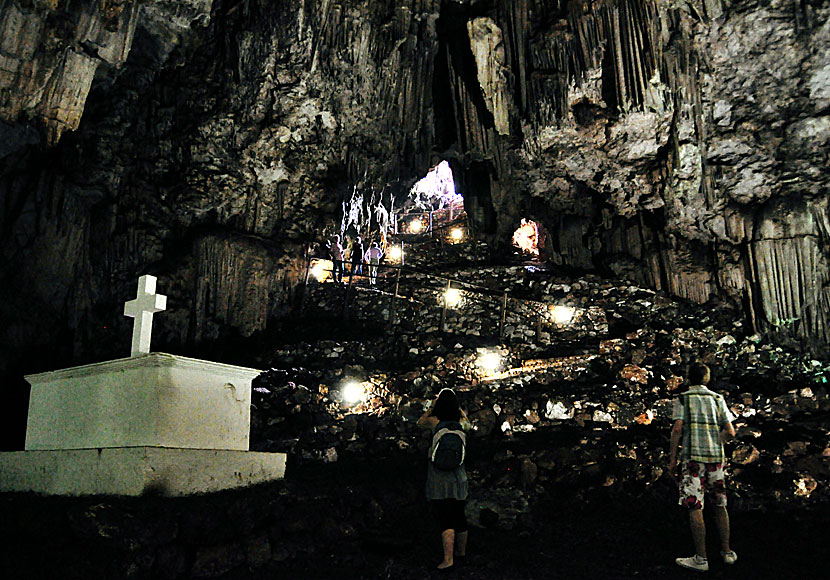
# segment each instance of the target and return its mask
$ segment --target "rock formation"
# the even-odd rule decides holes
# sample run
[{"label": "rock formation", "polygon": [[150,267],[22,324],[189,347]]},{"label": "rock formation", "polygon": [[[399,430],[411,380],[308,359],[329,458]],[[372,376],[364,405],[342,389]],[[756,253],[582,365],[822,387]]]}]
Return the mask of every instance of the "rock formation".
[{"label": "rock formation", "polygon": [[159,289],[171,297],[168,314],[159,320],[155,344],[191,344],[235,331],[247,337],[294,307],[308,245],[339,222],[342,201],[355,190],[401,194],[439,159],[449,159],[477,237],[503,248],[522,218],[534,219],[546,229],[547,255],[557,264],[625,278],[697,303],[720,300],[742,305],[750,326],[781,340],[820,349],[830,338],[830,297],[827,145],[830,138],[830,3],[826,0],[527,0],[357,0],[176,0],[3,0],[0,4],[0,146],[2,367],[50,345],[55,363],[124,352],[112,337],[127,335],[118,308],[141,272],[159,276]]}]

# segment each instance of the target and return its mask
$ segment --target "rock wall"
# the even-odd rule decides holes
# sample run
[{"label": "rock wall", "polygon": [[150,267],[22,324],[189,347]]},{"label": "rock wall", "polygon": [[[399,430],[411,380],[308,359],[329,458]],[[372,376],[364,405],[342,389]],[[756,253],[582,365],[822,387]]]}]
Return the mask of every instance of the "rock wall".
[{"label": "rock wall", "polygon": [[[795,339],[815,346],[828,340],[827,158],[822,148],[829,136],[827,119],[828,7],[827,2],[653,2],[638,1],[497,3],[490,35],[502,34],[514,103],[512,135],[502,137],[491,132],[493,110],[477,107],[478,118],[462,129],[469,143],[464,155],[477,157],[490,166],[489,189],[479,204],[492,203],[498,223],[481,229],[503,243],[524,216],[542,222],[550,232],[548,253],[559,263],[613,273],[700,303],[719,295],[744,304],[750,323],[782,340]],[[490,103],[491,82],[481,81],[479,90]],[[504,61],[495,49],[488,61],[497,68]],[[470,108],[471,98],[461,95],[459,107]],[[471,214],[482,225],[487,218],[473,210]]]},{"label": "rock wall", "polygon": [[701,303],[717,297],[742,305],[753,328],[818,348],[830,339],[827,166],[830,47],[827,0],[711,0],[439,1],[229,0],[129,1],[6,0],[0,4],[0,135],[0,175],[3,305],[2,365],[50,345],[59,363],[124,353],[115,337],[129,336],[120,309],[140,273],[156,274],[171,310],[157,321],[157,346],[192,344],[233,331],[247,336],[267,328],[268,320],[292,309],[308,244],[337,228],[342,203],[353,190],[402,192],[441,157],[450,160],[476,236],[504,248],[522,217],[536,220],[548,230],[546,254],[556,263],[624,278]]},{"label": "rock wall", "polygon": [[[248,336],[267,327],[268,321],[292,308],[307,249],[323,230],[339,223],[342,198],[357,184],[384,187],[378,176],[413,175],[427,166],[431,141],[431,73],[438,2],[383,3],[271,2],[188,1],[123,4],[131,26],[121,26],[121,60],[97,60],[81,71],[96,82],[80,88],[72,101],[54,94],[48,106],[72,112],[73,124],[60,123],[34,105],[29,89],[5,92],[7,108],[0,112],[5,120],[0,193],[3,197],[2,276],[11,297],[4,307],[3,366],[12,364],[19,353],[59,344],[49,365],[123,353],[116,336],[128,336],[119,304],[132,295],[135,276],[147,271],[159,277],[159,291],[170,295],[168,312],[157,318],[154,348],[177,347],[233,333]],[[32,3],[19,1],[2,4],[4,43],[30,47],[28,68],[59,71],[58,56],[75,49],[38,43],[20,20],[39,23],[38,34],[49,35],[54,18],[70,21],[74,44],[103,43],[92,24],[107,15],[109,3]]]},{"label": "rock wall", "polygon": [[120,0],[100,2],[87,1],[71,3],[57,0],[35,0],[27,3],[8,0],[0,3],[0,88],[2,92],[0,114],[5,121],[14,121],[23,116],[29,116],[39,121],[48,144],[56,143],[64,131],[77,129],[95,73],[101,64],[118,67],[124,63],[130,50],[138,14],[138,2]]}]

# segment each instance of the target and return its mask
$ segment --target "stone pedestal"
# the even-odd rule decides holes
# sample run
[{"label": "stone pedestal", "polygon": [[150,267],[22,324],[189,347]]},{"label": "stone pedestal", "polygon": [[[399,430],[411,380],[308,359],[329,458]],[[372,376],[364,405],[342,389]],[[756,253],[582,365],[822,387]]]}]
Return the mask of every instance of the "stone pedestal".
[{"label": "stone pedestal", "polygon": [[183,448],[248,450],[249,446],[251,382],[261,371],[160,353],[153,353],[29,376],[25,379],[32,385],[30,399],[25,450],[151,446]]},{"label": "stone pedestal", "polygon": [[284,477],[286,455],[282,453],[249,453],[251,381],[260,371],[161,353],[153,353],[25,377],[32,384],[25,448],[23,452],[0,453],[0,491],[20,491],[62,495],[112,494],[119,495],[140,495],[148,493],[177,496],[252,485]]},{"label": "stone pedestal", "polygon": [[117,495],[138,496],[150,493],[168,496],[181,496],[249,486],[283,478],[287,454],[226,450],[162,448],[158,447],[112,448],[9,452],[0,454],[0,492],[33,492],[48,495]]}]

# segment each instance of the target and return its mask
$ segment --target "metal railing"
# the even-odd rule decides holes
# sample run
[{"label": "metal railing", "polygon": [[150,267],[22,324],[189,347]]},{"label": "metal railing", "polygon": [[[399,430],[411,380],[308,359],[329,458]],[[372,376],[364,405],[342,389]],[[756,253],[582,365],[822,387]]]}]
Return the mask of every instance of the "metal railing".
[{"label": "metal railing", "polygon": [[392,213],[392,231],[393,235],[408,234],[418,235],[429,233],[430,234],[442,224],[446,225],[454,221],[465,212],[463,203],[453,203],[447,207],[436,210],[417,212],[409,212],[405,213],[395,212]]},{"label": "metal railing", "polygon": [[[383,297],[388,297],[388,324],[390,328],[395,325],[397,305],[400,301],[430,309],[440,304],[440,329],[446,333],[449,310],[455,310],[449,302],[449,290],[454,289],[462,292],[468,308],[471,303],[483,304],[498,312],[498,337],[504,339],[507,320],[517,318],[531,328],[535,326],[535,337],[537,342],[541,342],[545,328],[561,330],[568,327],[586,313],[585,309],[573,308],[571,319],[565,322],[557,321],[554,314],[556,308],[572,308],[548,302],[513,296],[507,288],[497,290],[414,267],[395,264],[362,264],[363,274],[355,274],[353,264],[342,260],[343,273],[340,281],[345,288],[341,310],[341,317],[348,318],[350,297],[353,303],[355,299],[354,288],[358,279],[369,280],[369,287]],[[311,257],[307,260],[305,282],[302,292],[301,311],[304,307],[312,269],[312,262],[317,261],[327,266],[321,270],[326,274],[319,283],[326,284],[335,279],[336,263],[326,258]],[[422,277],[417,286],[422,292],[410,292],[408,296],[400,293],[402,275],[406,277]],[[370,268],[377,268],[376,284],[372,284]],[[429,295],[431,299],[423,299],[423,294]]]}]

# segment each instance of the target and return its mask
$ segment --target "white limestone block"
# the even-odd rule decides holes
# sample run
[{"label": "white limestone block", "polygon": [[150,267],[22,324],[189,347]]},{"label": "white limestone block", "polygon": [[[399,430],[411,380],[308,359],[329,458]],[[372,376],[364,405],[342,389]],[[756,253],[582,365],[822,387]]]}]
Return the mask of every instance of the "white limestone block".
[{"label": "white limestone block", "polygon": [[27,376],[27,380],[32,385],[25,448],[31,450],[150,446],[207,449],[247,450],[249,446],[251,381],[259,374],[259,370],[204,361],[161,353],[153,353],[139,356]]}]

